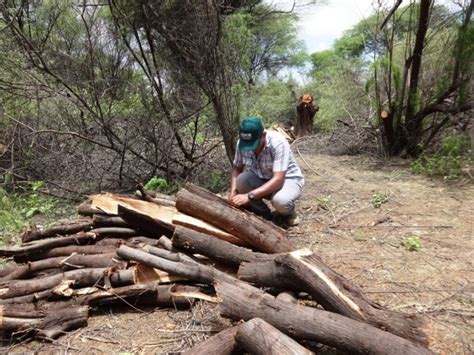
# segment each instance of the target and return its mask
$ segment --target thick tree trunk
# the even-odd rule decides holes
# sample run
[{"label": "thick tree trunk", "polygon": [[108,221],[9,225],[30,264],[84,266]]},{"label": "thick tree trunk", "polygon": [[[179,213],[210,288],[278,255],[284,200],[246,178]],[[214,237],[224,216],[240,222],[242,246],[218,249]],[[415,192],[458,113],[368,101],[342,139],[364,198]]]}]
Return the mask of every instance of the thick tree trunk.
[{"label": "thick tree trunk", "polygon": [[173,245],[179,249],[185,250],[193,254],[200,254],[208,257],[212,259],[225,264],[238,265],[243,262],[258,262],[272,260],[274,256],[269,254],[253,252],[250,250],[216,238],[203,233],[197,232],[188,228],[180,226],[176,226],[172,241]]},{"label": "thick tree trunk", "polygon": [[213,354],[226,355],[230,355],[240,353],[238,345],[235,339],[235,335],[239,327],[235,326],[224,330],[202,342],[196,346],[191,349],[183,351],[182,355],[209,355]]},{"label": "thick tree trunk", "polygon": [[260,318],[254,318],[238,326],[238,330],[235,336],[237,341],[245,350],[251,354],[260,355],[310,355],[315,353],[305,348],[291,338]]},{"label": "thick tree trunk", "polygon": [[44,230],[32,229],[34,230],[28,230],[22,234],[21,239],[22,243],[27,243],[36,240],[59,236],[63,236],[68,235],[75,234],[82,231],[86,232],[92,229],[92,221],[89,219],[78,219],[80,220],[69,221],[62,224],[57,225]]},{"label": "thick tree trunk", "polygon": [[215,286],[218,297],[222,300],[220,307],[222,315],[237,320],[248,320],[256,317],[261,318],[285,333],[297,339],[304,339],[318,342],[351,352],[359,353],[403,355],[408,354],[432,354],[428,349],[393,334],[341,315],[314,308],[297,305],[288,302],[276,300],[273,296],[247,284],[234,284],[226,282],[217,282]]},{"label": "thick tree trunk", "polygon": [[177,195],[176,208],[182,212],[210,223],[243,240],[262,252],[272,253],[287,252],[295,249],[291,242],[287,238],[284,231],[271,223],[260,218],[251,213],[237,209],[229,205],[226,201],[206,190],[191,184],[187,184]]},{"label": "thick tree trunk", "polygon": [[400,336],[424,344],[428,342],[423,330],[424,324],[423,320],[413,315],[407,315],[387,310],[367,299],[359,288],[352,284],[342,276],[330,268],[317,256],[307,249],[303,249],[284,255],[277,256],[273,262],[243,264],[239,269],[238,275],[241,280],[249,282],[259,286],[281,287],[283,285],[290,289],[308,292],[326,310],[344,315],[353,319],[366,322],[372,325]]},{"label": "thick tree trunk", "polygon": [[412,57],[409,87],[405,117],[407,136],[408,140],[407,145],[408,153],[413,156],[417,156],[419,153],[419,149],[418,144],[422,136],[421,131],[422,129],[421,122],[416,118],[415,113],[417,102],[419,79],[422,63],[422,59],[426,33],[427,33],[430,19],[430,10],[432,6],[433,0],[421,0],[418,21],[418,25]]}]

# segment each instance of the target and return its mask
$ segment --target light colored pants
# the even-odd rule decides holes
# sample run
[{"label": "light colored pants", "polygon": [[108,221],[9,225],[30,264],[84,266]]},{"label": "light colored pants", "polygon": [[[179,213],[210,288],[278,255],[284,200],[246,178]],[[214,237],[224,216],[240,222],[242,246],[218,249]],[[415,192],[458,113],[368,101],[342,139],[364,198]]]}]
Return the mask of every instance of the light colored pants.
[{"label": "light colored pants", "polygon": [[[263,197],[266,199],[271,200],[272,205],[279,214],[284,215],[289,215],[293,213],[295,207],[295,203],[302,191],[304,183],[304,179],[298,179],[286,178],[282,187],[277,191],[268,196]],[[251,171],[247,171],[240,174],[237,178],[236,185],[238,192],[242,194],[247,193],[259,187],[269,180],[261,179]],[[255,200],[251,202],[250,206],[254,212],[261,214],[270,211],[266,205],[262,200]]]}]

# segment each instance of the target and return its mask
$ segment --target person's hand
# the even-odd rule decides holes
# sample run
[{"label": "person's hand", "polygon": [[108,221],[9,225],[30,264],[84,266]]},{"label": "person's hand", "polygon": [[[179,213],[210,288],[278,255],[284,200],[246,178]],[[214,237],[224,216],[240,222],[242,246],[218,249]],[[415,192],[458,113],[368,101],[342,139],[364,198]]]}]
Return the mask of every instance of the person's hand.
[{"label": "person's hand", "polygon": [[232,204],[232,200],[238,193],[238,191],[236,190],[231,190],[231,191],[228,196],[228,203],[231,204]]},{"label": "person's hand", "polygon": [[234,206],[236,207],[240,207],[246,205],[250,203],[250,199],[248,198],[247,194],[237,194],[232,198],[230,203]]}]

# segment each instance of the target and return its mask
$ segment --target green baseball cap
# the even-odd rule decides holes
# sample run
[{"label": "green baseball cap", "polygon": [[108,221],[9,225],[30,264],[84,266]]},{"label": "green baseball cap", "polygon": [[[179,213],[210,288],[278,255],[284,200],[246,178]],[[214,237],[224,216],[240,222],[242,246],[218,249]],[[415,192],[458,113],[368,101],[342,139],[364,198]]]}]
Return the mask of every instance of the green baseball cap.
[{"label": "green baseball cap", "polygon": [[262,122],[258,117],[253,116],[249,116],[242,121],[240,125],[240,132],[239,149],[245,151],[251,151],[256,149],[260,138],[264,130]]}]

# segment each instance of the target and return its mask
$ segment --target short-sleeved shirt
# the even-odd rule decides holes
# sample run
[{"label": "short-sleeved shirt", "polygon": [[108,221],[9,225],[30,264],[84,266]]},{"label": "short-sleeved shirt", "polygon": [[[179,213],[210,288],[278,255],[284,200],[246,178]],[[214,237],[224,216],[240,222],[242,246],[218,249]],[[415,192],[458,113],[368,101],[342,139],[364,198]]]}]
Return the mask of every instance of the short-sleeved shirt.
[{"label": "short-sleeved shirt", "polygon": [[238,142],[233,164],[238,167],[244,166],[247,170],[252,172],[262,179],[271,179],[274,172],[286,171],[285,178],[289,178],[304,179],[300,169],[296,163],[295,159],[288,142],[281,134],[271,131],[267,131],[266,136],[266,144],[262,152],[256,157],[253,151],[243,151],[238,149]]}]

